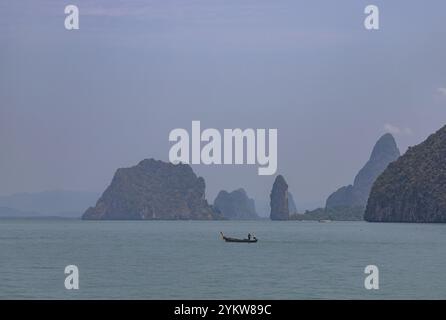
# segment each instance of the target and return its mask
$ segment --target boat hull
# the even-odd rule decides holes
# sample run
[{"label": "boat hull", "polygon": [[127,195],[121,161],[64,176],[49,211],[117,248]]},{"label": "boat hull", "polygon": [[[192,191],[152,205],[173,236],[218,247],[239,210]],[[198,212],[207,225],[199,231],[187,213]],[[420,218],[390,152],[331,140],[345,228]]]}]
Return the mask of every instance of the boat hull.
[{"label": "boat hull", "polygon": [[240,239],[225,239],[224,238],[225,242],[229,242],[244,243],[255,243],[258,241],[256,240]]}]

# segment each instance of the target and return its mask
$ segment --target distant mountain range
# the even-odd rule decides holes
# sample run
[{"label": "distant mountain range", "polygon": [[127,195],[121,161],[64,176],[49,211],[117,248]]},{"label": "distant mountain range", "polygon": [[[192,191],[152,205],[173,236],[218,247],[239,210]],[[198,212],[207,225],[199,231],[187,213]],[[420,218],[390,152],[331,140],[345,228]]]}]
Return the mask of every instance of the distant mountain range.
[{"label": "distant mountain range", "polygon": [[332,193],[327,199],[325,208],[320,208],[301,214],[295,215],[291,218],[298,220],[363,220],[364,212],[371,189],[375,181],[386,168],[390,164],[400,157],[400,152],[394,138],[390,133],[386,133],[378,139],[372,151],[369,159],[356,176],[352,185],[344,186]]},{"label": "distant mountain range", "polygon": [[0,196],[0,217],[50,217],[76,218],[80,218],[83,212],[90,206],[94,205],[99,196],[99,193],[76,191],[55,190],[33,193],[21,193],[5,196]]},{"label": "distant mountain range", "polygon": [[356,176],[353,185],[343,186],[329,196],[326,202],[326,208],[347,207],[349,208],[354,207],[365,207],[373,184],[377,178],[387,167],[390,163],[396,160],[401,155],[394,138],[390,133],[386,133],[377,141],[372,151],[370,158]]},{"label": "distant mountain range", "polygon": [[110,185],[101,196],[92,192],[62,191],[48,191],[36,193],[23,193],[0,197],[0,217],[33,218],[54,217],[102,220],[129,220],[133,219],[152,220],[189,220],[258,219],[257,212],[264,212],[270,209],[270,219],[275,220],[364,220],[376,222],[446,222],[446,125],[419,145],[409,148],[407,152],[401,156],[392,134],[385,134],[377,141],[367,162],[355,177],[353,184],[340,188],[329,196],[324,207],[298,214],[293,197],[288,190],[288,185],[282,175],[277,176],[271,190],[269,208],[260,201],[260,210],[256,212],[254,200],[249,198],[245,190],[239,189],[232,192],[220,191],[212,207],[205,198],[205,180],[197,176],[189,165],[183,164],[176,165],[152,159],[147,159],[132,167],[117,169]]},{"label": "distant mountain range", "polygon": [[255,203],[253,199],[249,198],[246,192],[243,188],[240,188],[229,193],[225,190],[220,191],[217,196],[214,202],[213,208],[219,212],[224,219],[235,220],[254,220],[259,218],[256,212]]}]

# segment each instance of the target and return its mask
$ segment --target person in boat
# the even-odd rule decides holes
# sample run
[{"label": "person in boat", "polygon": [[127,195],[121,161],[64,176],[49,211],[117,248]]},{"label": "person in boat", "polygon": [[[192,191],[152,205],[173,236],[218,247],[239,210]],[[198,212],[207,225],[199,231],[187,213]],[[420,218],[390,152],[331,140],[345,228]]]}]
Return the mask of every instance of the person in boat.
[{"label": "person in boat", "polygon": [[251,234],[249,232],[248,236],[248,240],[251,240]]}]

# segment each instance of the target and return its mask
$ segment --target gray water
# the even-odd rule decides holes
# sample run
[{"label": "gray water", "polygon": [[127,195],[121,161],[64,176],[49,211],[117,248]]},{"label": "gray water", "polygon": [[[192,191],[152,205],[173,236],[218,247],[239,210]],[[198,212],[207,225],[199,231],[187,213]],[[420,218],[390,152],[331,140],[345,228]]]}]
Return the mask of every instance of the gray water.
[{"label": "gray water", "polygon": [[[7,299],[82,299],[94,298],[101,299],[301,299],[389,299],[418,298],[446,299],[446,225],[422,224],[374,224],[362,222],[282,222],[260,221],[240,222],[218,221],[142,221],[126,222],[116,221],[100,222],[69,220],[0,220],[0,298]],[[365,290],[364,285],[364,267],[371,264],[379,267],[379,290]],[[72,263],[79,268],[80,290],[66,290],[64,268]],[[260,240],[255,244],[224,243],[219,237],[220,230],[230,236],[244,237],[250,231]]]}]

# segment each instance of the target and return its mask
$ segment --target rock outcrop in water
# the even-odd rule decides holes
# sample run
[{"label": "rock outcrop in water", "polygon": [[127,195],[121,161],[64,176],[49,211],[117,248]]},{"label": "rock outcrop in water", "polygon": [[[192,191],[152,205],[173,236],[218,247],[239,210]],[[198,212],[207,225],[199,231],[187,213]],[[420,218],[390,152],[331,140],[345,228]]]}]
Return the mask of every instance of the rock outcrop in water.
[{"label": "rock outcrop in water", "polygon": [[175,219],[191,219],[206,220],[216,218],[217,216],[205,199],[205,182],[203,178],[197,177],[190,166],[186,164],[173,164],[151,159],[142,160],[138,165],[128,168],[121,168],[117,170],[110,185],[105,191],[97,202],[95,207],[90,207],[83,215],[82,219],[105,220],[131,220],[164,219],[168,220]]},{"label": "rock outcrop in water", "polygon": [[389,164],[394,161],[401,155],[393,136],[389,133],[382,136],[377,142],[374,147],[369,160],[356,176],[352,185],[342,187],[328,197],[326,204],[326,208],[330,208],[345,207],[349,208],[356,207],[361,207],[365,208],[372,186],[377,177],[384,171]]},{"label": "rock outcrop in water", "polygon": [[364,207],[336,207],[332,208],[319,208],[312,210],[308,210],[301,214],[290,214],[290,220],[301,220],[318,221],[322,220],[343,221],[359,221],[363,220],[364,211]]},{"label": "rock outcrop in water", "polygon": [[282,175],[278,175],[275,180],[272,189],[270,196],[270,205],[271,209],[270,216],[271,220],[289,220],[288,193],[288,185]]},{"label": "rock outcrop in water", "polygon": [[253,199],[249,198],[246,192],[242,187],[229,193],[225,190],[221,190],[214,201],[214,208],[220,212],[223,218],[233,220],[249,220],[258,219],[255,207],[255,203]]},{"label": "rock outcrop in water", "polygon": [[377,222],[412,222],[425,223],[446,222],[446,125],[417,146],[409,148],[407,152],[395,162],[390,164],[387,168],[378,178],[372,188],[364,217],[366,221]]}]

